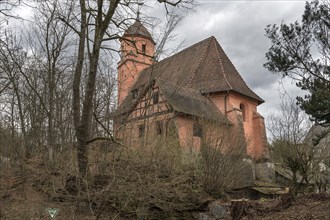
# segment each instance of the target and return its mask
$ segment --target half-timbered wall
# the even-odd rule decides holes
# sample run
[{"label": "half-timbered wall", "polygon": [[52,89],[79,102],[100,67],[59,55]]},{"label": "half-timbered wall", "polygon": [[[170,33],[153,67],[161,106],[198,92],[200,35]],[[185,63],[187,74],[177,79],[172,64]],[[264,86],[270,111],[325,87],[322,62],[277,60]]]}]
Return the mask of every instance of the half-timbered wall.
[{"label": "half-timbered wall", "polygon": [[[165,138],[168,134],[169,128],[169,122],[174,116],[173,110],[167,102],[165,98],[160,91],[158,86],[154,86],[148,90],[144,96],[140,98],[135,107],[128,116],[126,121],[124,125],[119,129],[118,136],[126,145],[131,146],[141,146],[154,141],[158,139]],[[141,94],[136,94],[139,96]]]},{"label": "half-timbered wall", "polygon": [[[138,103],[134,109],[129,115],[128,117],[128,121],[135,120],[143,119],[144,118],[162,114],[172,111],[170,106],[166,101],[164,97],[159,90],[159,87],[155,86],[150,89],[147,92],[138,102]],[[131,91],[133,92],[137,92],[139,93],[141,91]]]},{"label": "half-timbered wall", "polygon": [[[194,135],[194,127],[200,123],[198,119],[182,114],[176,114],[168,103],[156,84],[141,97],[141,94],[136,94],[139,99],[135,107],[130,113],[126,120],[126,124],[121,127],[120,136],[126,145],[131,146],[142,146],[156,141],[167,136],[168,130],[168,124],[171,119],[175,125],[175,129],[179,138],[180,145],[187,149],[196,150],[200,149],[202,138],[208,141],[215,146],[222,145],[222,152],[229,152],[236,151],[229,142],[225,144],[226,134],[233,135],[222,125],[215,123],[203,123],[202,136]],[[221,111],[227,110],[227,116],[233,124],[234,128],[237,132],[236,137],[245,136],[246,144],[246,153],[256,159],[267,154],[264,144],[265,140],[265,134],[264,130],[262,117],[256,113],[256,109],[257,103],[236,94],[231,93],[225,98],[224,94],[214,95],[211,99],[219,109]],[[227,107],[223,106],[226,99]],[[258,131],[256,135],[253,131]],[[138,93],[142,91],[134,91]]]},{"label": "half-timbered wall", "polygon": [[263,119],[257,112],[257,101],[247,97],[234,92],[229,92],[231,93],[218,94],[211,96],[211,99],[218,108],[221,111],[229,118],[234,125],[238,127],[243,126],[243,130],[244,132],[247,145],[247,152],[252,158],[257,159],[263,157],[269,158],[267,148],[267,144],[265,131]]}]

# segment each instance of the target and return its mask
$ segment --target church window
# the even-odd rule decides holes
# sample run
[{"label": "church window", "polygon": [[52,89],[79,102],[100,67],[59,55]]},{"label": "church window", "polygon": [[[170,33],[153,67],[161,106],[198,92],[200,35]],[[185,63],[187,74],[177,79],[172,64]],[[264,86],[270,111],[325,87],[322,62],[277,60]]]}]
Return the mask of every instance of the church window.
[{"label": "church window", "polygon": [[164,123],[164,128],[165,136],[168,136],[169,134],[169,120],[166,120]]},{"label": "church window", "polygon": [[202,137],[203,133],[202,131],[202,127],[201,124],[197,123],[194,123],[193,126],[193,136],[196,137]]},{"label": "church window", "polygon": [[148,107],[149,105],[148,104],[148,100],[143,100],[142,103],[142,107]]},{"label": "church window", "polygon": [[142,53],[145,54],[146,52],[146,44],[142,44]]},{"label": "church window", "polygon": [[153,97],[153,104],[157,104],[159,101],[159,92],[154,92]]},{"label": "church window", "polygon": [[245,105],[241,104],[240,105],[240,109],[242,113],[242,118],[245,123],[246,120],[246,110]]},{"label": "church window", "polygon": [[137,99],[138,97],[138,90],[136,89],[132,91],[132,93],[133,99]]},{"label": "church window", "polygon": [[124,46],[122,44],[121,47],[120,54],[121,58],[124,58]]},{"label": "church window", "polygon": [[157,135],[159,135],[163,134],[164,130],[163,132],[164,129],[163,126],[164,128],[163,124],[165,124],[161,121],[157,121],[156,124],[156,131]]},{"label": "church window", "polygon": [[144,137],[145,129],[145,125],[139,125],[138,129],[139,133],[139,138],[140,138]]}]

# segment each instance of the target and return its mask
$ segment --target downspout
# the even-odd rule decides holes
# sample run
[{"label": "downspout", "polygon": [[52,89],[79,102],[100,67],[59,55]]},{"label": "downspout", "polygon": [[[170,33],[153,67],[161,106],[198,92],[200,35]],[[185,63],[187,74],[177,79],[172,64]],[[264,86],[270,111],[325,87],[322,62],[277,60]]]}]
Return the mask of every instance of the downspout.
[{"label": "downspout", "polygon": [[229,95],[229,90],[227,90],[227,93],[224,98],[224,102],[225,112],[225,116],[227,116],[227,98]]}]

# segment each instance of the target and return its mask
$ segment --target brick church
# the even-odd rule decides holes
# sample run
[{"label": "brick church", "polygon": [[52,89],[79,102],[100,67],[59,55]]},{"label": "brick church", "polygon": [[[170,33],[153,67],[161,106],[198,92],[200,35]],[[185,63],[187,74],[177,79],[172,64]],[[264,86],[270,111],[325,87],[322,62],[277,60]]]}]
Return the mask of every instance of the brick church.
[{"label": "brick church", "polygon": [[[266,138],[264,120],[257,110],[257,106],[265,102],[248,87],[214,36],[209,37],[159,62],[154,61],[155,43],[147,29],[138,20],[125,31],[121,41],[121,59],[118,65],[118,108],[115,113],[115,127],[116,137],[127,146],[140,146],[156,139],[166,139],[171,131],[175,133],[180,145],[186,149],[192,150],[200,148],[203,140],[212,139],[212,144],[217,144],[223,136],[222,134],[231,129],[235,129],[237,136],[244,138],[245,154],[256,160],[261,160],[269,157]],[[236,146],[227,143],[223,150],[225,152]]]}]

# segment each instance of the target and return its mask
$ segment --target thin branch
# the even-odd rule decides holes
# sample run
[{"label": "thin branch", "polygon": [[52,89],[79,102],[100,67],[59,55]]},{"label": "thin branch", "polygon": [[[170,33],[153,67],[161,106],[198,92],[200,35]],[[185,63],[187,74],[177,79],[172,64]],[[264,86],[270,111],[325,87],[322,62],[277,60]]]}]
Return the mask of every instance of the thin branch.
[{"label": "thin branch", "polygon": [[102,140],[100,139],[107,140],[111,141],[123,147],[127,148],[126,146],[119,142],[114,138],[112,134],[103,124],[97,117],[95,113],[93,114],[95,119],[97,123],[101,125],[101,126],[107,133],[110,137],[96,137],[88,141],[87,140],[87,144],[88,144],[97,140]]}]

